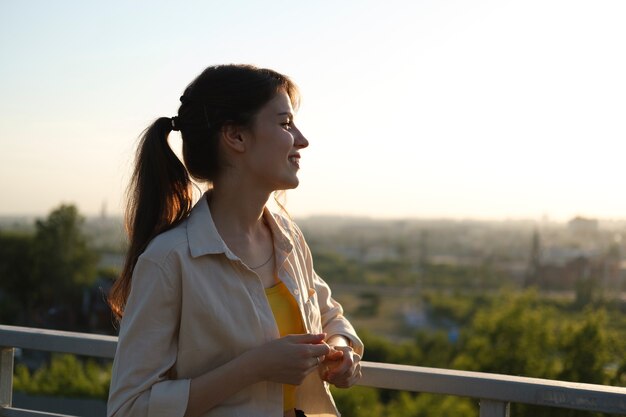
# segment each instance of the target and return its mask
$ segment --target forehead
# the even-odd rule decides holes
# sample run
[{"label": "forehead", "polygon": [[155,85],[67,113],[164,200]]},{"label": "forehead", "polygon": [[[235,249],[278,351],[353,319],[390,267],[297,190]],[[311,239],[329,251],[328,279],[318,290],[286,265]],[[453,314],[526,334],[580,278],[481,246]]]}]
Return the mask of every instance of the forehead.
[{"label": "forehead", "polygon": [[293,109],[290,97],[284,90],[280,90],[260,111],[260,113],[264,113],[266,115],[277,115],[281,113],[288,113],[293,114]]}]

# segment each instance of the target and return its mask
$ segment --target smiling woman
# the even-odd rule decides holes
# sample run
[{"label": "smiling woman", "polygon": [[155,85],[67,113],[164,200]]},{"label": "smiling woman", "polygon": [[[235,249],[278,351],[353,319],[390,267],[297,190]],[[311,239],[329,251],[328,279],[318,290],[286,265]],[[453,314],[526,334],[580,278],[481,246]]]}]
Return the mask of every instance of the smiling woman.
[{"label": "smiling woman", "polygon": [[[209,66],[184,92],[177,117],[158,119],[146,130],[140,142],[127,205],[127,224],[130,236],[130,247],[123,272],[110,293],[110,305],[121,320],[119,342],[114,364],[108,407],[108,416],[206,416],[229,415],[271,416],[338,416],[327,384],[348,388],[359,379],[362,344],[327,285],[314,271],[311,253],[298,227],[285,217],[270,212],[265,206],[272,192],[298,187],[299,152],[309,144],[294,122],[299,95],[291,79],[272,70],[242,65]],[[181,130],[184,166],[167,143],[171,130]],[[209,191],[192,207],[191,178],[210,184]]]}]

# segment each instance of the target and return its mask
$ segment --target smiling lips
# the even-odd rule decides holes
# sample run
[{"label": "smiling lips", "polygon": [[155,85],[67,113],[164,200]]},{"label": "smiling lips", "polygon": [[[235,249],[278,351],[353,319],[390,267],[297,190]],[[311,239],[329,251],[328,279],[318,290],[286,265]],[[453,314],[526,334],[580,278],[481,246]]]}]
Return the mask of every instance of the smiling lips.
[{"label": "smiling lips", "polygon": [[295,155],[290,155],[288,159],[289,159],[290,162],[298,168],[299,168],[299,164],[300,156],[299,154],[293,154]]}]

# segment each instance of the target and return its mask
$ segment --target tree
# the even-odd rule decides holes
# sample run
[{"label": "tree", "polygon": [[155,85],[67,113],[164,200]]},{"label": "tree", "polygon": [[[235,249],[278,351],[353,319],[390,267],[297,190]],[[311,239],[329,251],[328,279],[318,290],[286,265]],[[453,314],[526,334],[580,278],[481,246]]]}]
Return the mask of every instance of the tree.
[{"label": "tree", "polygon": [[341,389],[330,386],[335,402],[343,417],[375,417],[384,415],[384,406],[380,400],[378,390],[371,388],[358,386],[354,386],[349,389]]},{"label": "tree", "polygon": [[88,247],[86,239],[81,229],[84,219],[80,216],[76,207],[72,205],[62,205],[50,213],[46,220],[37,220],[34,247],[34,273],[39,284],[39,289],[44,307],[63,305],[70,308],[75,309],[80,306],[83,290],[94,282],[96,275],[97,254]]},{"label": "tree", "polygon": [[34,258],[33,248],[34,244],[33,236],[25,234],[9,233],[0,233],[0,278],[0,292],[5,294],[0,311],[0,320],[5,323],[14,324],[25,324],[26,319],[23,315],[21,318],[19,312],[25,312],[38,301],[33,293],[33,288],[37,288],[38,284],[32,270]]},{"label": "tree", "polygon": [[558,330],[555,323],[551,318],[554,314],[549,308],[540,305],[536,293],[531,290],[521,295],[502,293],[491,307],[478,311],[469,327],[463,332],[461,353],[456,358],[454,367],[460,369],[544,378],[556,378],[559,369],[558,348],[556,334]]},{"label": "tree", "polygon": [[85,361],[73,355],[65,354],[54,354],[49,364],[44,365],[32,374],[24,364],[18,364],[15,369],[14,390],[36,395],[42,395],[81,398],[92,398],[107,399],[111,377],[111,362],[100,366],[93,358]]},{"label": "tree", "polygon": [[606,330],[606,314],[602,310],[595,312],[588,309],[584,315],[584,321],[570,324],[564,334],[562,342],[562,349],[564,354],[563,363],[563,370],[557,378],[563,380],[599,384],[604,384],[608,382],[605,367],[611,360],[609,349],[610,342]]}]

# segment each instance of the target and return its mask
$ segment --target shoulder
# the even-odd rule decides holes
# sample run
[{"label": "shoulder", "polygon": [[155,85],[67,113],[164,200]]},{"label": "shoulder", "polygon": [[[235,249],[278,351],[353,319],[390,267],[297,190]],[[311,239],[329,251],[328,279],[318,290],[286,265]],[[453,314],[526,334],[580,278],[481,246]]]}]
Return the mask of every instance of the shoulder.
[{"label": "shoulder", "polygon": [[132,288],[141,288],[144,293],[165,294],[161,291],[171,291],[179,286],[182,266],[185,262],[183,259],[188,256],[188,242],[186,232],[185,221],[175,227],[158,235],[150,242],[145,250],[139,257],[133,271]]},{"label": "shoulder", "polygon": [[189,253],[189,244],[187,232],[187,219],[173,228],[166,231],[156,236],[149,244],[141,256],[144,260],[148,260],[158,265],[163,268],[170,262],[174,254],[184,255]]}]

